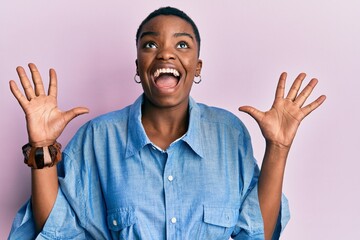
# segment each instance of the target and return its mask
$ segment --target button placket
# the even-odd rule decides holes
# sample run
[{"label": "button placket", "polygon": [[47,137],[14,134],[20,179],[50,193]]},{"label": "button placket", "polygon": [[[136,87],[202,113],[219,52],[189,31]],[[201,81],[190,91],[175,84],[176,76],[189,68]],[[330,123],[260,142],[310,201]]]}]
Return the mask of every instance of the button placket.
[{"label": "button placket", "polygon": [[176,235],[176,229],[179,222],[177,216],[177,212],[175,207],[178,200],[176,198],[177,194],[176,191],[176,187],[174,173],[174,164],[175,164],[173,156],[174,156],[174,146],[167,149],[167,159],[163,175],[164,187],[165,195],[166,217],[167,220],[166,223],[167,239],[174,239]]}]

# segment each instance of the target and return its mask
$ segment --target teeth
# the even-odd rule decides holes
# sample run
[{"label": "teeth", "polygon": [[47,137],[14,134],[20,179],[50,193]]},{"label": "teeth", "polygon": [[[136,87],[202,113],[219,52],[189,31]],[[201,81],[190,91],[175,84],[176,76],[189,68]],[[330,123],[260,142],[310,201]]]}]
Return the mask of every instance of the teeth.
[{"label": "teeth", "polygon": [[154,75],[155,78],[160,77],[158,76],[162,73],[170,73],[174,75],[175,77],[179,77],[180,76],[179,72],[175,69],[167,68],[160,68],[162,69],[157,69],[154,74]]}]

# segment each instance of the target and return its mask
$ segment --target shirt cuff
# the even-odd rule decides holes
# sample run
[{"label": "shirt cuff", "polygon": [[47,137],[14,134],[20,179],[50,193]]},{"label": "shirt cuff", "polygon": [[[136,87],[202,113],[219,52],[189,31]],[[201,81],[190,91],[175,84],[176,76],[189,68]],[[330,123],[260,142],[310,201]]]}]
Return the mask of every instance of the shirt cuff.
[{"label": "shirt cuff", "polygon": [[21,239],[28,240],[35,239],[36,237],[35,223],[33,217],[32,209],[31,206],[31,202],[29,199],[20,209],[16,215],[14,220],[12,226],[8,239],[10,240]]},{"label": "shirt cuff", "polygon": [[86,239],[84,229],[80,225],[74,212],[69,204],[60,187],[59,188],[57,197],[55,203],[51,212],[44,226],[42,232],[39,234],[42,238],[39,239]]},{"label": "shirt cuff", "polygon": [[[240,211],[239,220],[235,229],[233,238],[242,240],[248,239],[255,240],[260,239],[264,239],[264,227],[260,207],[258,196],[258,188],[257,183],[247,196],[242,205]],[[274,232],[272,239],[279,239],[280,234],[284,229],[290,218],[288,202],[287,198],[282,194],[281,207],[277,223]]]},{"label": "shirt cuff", "polygon": [[283,193],[281,203],[281,207],[278,219],[273,235],[272,239],[279,239],[281,234],[285,228],[290,219],[290,214],[288,200],[285,196]]},{"label": "shirt cuff", "polygon": [[77,223],[77,219],[73,211],[69,205],[67,201],[60,188],[59,188],[57,197],[53,208],[41,232],[37,235],[35,226],[35,222],[33,217],[33,213],[30,200],[20,209],[15,218],[8,239],[20,239],[24,240],[37,239],[86,239],[84,231],[82,227]]}]

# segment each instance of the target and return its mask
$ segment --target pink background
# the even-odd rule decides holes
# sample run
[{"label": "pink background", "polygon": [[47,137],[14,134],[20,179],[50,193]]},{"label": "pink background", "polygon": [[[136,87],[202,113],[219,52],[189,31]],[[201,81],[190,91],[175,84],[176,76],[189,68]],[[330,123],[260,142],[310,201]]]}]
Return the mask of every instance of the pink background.
[{"label": "pink background", "polygon": [[30,195],[30,170],[22,163],[21,146],[27,142],[24,114],[9,90],[8,80],[17,78],[15,67],[32,62],[37,64],[47,83],[49,67],[57,69],[59,80],[59,108],[66,110],[74,106],[83,105],[91,108],[91,113],[76,119],[68,126],[60,140],[65,145],[79,126],[95,116],[130,104],[142,92],[141,87],[132,81],[135,71],[135,32],[142,19],[153,10],[161,6],[171,5],[184,10],[195,20],[202,36],[201,56],[203,60],[202,83],[193,87],[192,95],[197,101],[225,108],[239,116],[247,126],[251,134],[257,159],[261,163],[265,143],[256,124],[249,116],[237,111],[238,106],[249,104],[264,110],[270,107],[279,74],[283,71],[289,72],[289,82],[301,71],[307,72],[309,77],[316,77],[321,81],[310,100],[321,94],[326,94],[328,98],[324,105],[305,120],[300,129],[289,157],[285,177],[284,190],[290,201],[292,218],[281,239],[360,239],[359,146],[360,134],[358,108],[360,101],[359,65],[360,61],[360,1],[311,0],[301,1],[212,1],[148,1],[144,0],[120,1],[110,0],[106,1],[82,0],[73,1],[19,0],[3,0],[0,7],[0,130],[1,134],[0,145],[1,164],[0,175],[0,239],[6,239],[15,213]]}]

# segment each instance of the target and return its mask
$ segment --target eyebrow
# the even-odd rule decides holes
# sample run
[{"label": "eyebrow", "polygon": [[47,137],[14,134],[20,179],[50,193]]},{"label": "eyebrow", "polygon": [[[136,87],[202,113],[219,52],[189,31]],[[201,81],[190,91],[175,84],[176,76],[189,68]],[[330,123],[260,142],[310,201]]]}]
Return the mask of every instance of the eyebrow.
[{"label": "eyebrow", "polygon": [[149,31],[148,32],[144,32],[140,35],[140,39],[146,36],[158,36],[159,34],[160,33]]},{"label": "eyebrow", "polygon": [[182,33],[175,33],[174,36],[177,37],[186,36],[192,39],[193,41],[194,37],[190,34],[185,32],[180,32]]},{"label": "eyebrow", "polygon": [[[158,32],[148,31],[147,32],[143,32],[140,36],[140,39],[146,36],[159,36],[159,33]],[[179,32],[181,33],[176,33],[172,36],[177,37],[186,36],[192,39],[193,41],[194,37],[190,34],[185,32]]]}]

